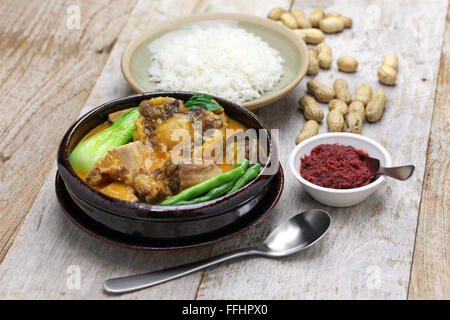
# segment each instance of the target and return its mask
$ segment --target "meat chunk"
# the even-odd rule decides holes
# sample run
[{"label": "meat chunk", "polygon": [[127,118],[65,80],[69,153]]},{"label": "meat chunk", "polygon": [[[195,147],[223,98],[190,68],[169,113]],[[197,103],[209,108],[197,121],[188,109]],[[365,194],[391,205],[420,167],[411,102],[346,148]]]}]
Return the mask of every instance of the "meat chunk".
[{"label": "meat chunk", "polygon": [[[160,97],[142,101],[139,106],[141,116],[136,122],[136,129],[132,139],[152,144],[154,146],[163,146],[169,150],[173,149],[177,145],[183,140],[192,144],[194,136],[194,123],[198,121],[201,125],[202,133],[205,134],[209,129],[220,130],[224,136],[228,121],[227,117],[222,109],[214,111],[207,111],[201,108],[191,109],[186,109],[182,101],[167,97]],[[180,136],[180,131],[175,131],[181,129],[186,135]],[[185,140],[190,137],[190,141]]]},{"label": "meat chunk", "polygon": [[[98,185],[110,181],[116,181],[132,188],[134,194],[142,201],[149,203],[159,202],[167,196],[171,194],[170,189],[167,188],[165,178],[164,171],[160,168],[150,171],[153,163],[151,157],[151,149],[140,141],[136,141],[108,151],[107,155],[98,161],[97,166],[88,176],[86,180],[91,185]],[[112,190],[109,189],[103,190],[107,193]],[[126,197],[133,198],[128,193]]]},{"label": "meat chunk", "polygon": [[139,111],[146,121],[150,121],[165,120],[171,117],[176,113],[186,113],[187,111],[182,101],[173,98],[167,97],[158,97],[142,101],[139,105]]},{"label": "meat chunk", "polygon": [[182,163],[176,164],[169,159],[165,164],[165,168],[166,178],[167,184],[171,191],[175,194],[183,190],[188,188],[201,182],[209,179],[222,173],[222,169],[213,163],[191,164],[186,164]]},{"label": "meat chunk", "polygon": [[170,194],[167,189],[163,177],[163,175],[159,175],[158,172],[149,173],[141,169],[140,171],[134,174],[131,180],[131,185],[139,199],[144,202],[152,204],[163,200],[166,196]]},{"label": "meat chunk", "polygon": [[223,109],[220,109],[215,112],[209,111],[205,111],[201,119],[202,120],[203,130],[204,132],[208,130],[209,129],[217,129],[223,131],[225,134],[225,130],[228,124],[228,120],[224,112],[223,113]]},{"label": "meat chunk", "polygon": [[98,168],[94,168],[86,177],[86,181],[89,185],[96,186],[104,186],[110,182],[111,178],[106,174],[102,174],[100,170]]},{"label": "meat chunk", "polygon": [[193,130],[188,110],[184,106],[182,101],[173,98],[165,97],[157,97],[149,100],[145,100],[140,103],[139,108],[141,116],[136,123],[136,132],[133,136],[134,140],[139,140],[145,143],[150,142],[153,146],[162,145],[170,150],[182,140],[180,136],[172,138],[172,136],[176,129],[184,129],[187,135],[193,135]]},{"label": "meat chunk", "polygon": [[192,124],[188,116],[179,114],[180,115],[175,115],[168,119],[163,121],[156,128],[153,135],[149,137],[153,145],[158,144],[162,144],[171,150],[180,143],[185,140],[187,144],[191,143],[194,135],[193,128]]},{"label": "meat chunk", "polygon": [[188,111],[192,122],[197,121],[201,122],[203,134],[207,131],[211,129],[217,130],[221,130],[225,136],[225,131],[228,124],[228,119],[223,109],[221,109],[214,111],[208,111],[201,108],[193,109]]},{"label": "meat chunk", "polygon": [[86,179],[89,184],[93,185],[97,185],[103,181],[107,180],[106,176],[112,180],[117,180],[129,185],[130,184],[130,180],[133,174],[142,168],[148,168],[151,164],[150,153],[150,149],[142,144],[139,140],[113,149],[108,151],[106,155],[97,162],[97,166],[89,174]]}]

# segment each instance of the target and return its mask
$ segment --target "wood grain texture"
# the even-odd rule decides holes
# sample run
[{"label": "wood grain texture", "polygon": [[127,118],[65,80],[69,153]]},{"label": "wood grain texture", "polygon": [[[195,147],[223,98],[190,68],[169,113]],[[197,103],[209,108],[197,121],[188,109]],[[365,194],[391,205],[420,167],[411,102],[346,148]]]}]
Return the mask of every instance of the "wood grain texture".
[{"label": "wood grain texture", "polygon": [[[120,2],[84,0],[78,1],[0,1],[2,16],[0,23],[0,54],[2,58],[2,67],[0,73],[0,261],[3,259],[50,169],[53,165],[58,140],[79,113],[104,65],[109,55],[110,47],[121,30],[134,1]],[[72,29],[70,7],[80,9],[80,29]]]},{"label": "wood grain texture", "polygon": [[[210,247],[194,250],[175,252],[161,252],[153,253],[132,251],[113,247],[99,240],[93,239],[79,230],[64,218],[54,196],[54,179],[56,167],[55,165],[47,178],[12,248],[12,255],[8,255],[0,266],[0,297],[23,297],[43,299],[48,298],[90,298],[109,297],[102,294],[102,281],[109,277],[116,276],[168,267],[180,263],[192,261],[209,256],[212,252]],[[161,21],[175,17],[205,10],[198,8],[209,5],[201,1],[190,1],[180,0],[172,1],[139,1],[135,7],[128,22],[116,42],[109,59],[88,98],[83,109],[83,113],[104,102],[117,97],[128,95],[131,91],[120,71],[120,57],[126,43],[144,29]],[[133,293],[119,297],[133,299],[154,299],[161,298],[186,299],[195,297],[201,277],[201,272],[174,282],[138,293]],[[66,285],[69,278],[70,265],[80,267],[82,277],[80,289],[71,289]],[[265,1],[265,9],[260,7],[261,2],[255,2],[245,10],[250,13],[260,10],[261,14],[268,11],[273,4],[288,6],[289,1]],[[23,266],[20,270],[12,266],[19,264]],[[23,280],[9,281],[14,273],[14,278]],[[33,259],[23,257],[33,254]],[[217,5],[226,5],[224,0],[223,2]],[[47,262],[52,260],[51,267]],[[28,261],[26,264],[19,261]]]},{"label": "wood grain texture", "polygon": [[427,165],[425,175],[418,224],[408,299],[450,299],[450,182],[449,168],[450,164],[450,150],[448,146],[450,138],[450,11],[447,15],[446,28],[441,58],[440,71],[437,89],[430,137],[428,145]]},{"label": "wood grain texture", "polygon": [[[384,88],[389,99],[383,118],[377,123],[364,125],[363,134],[377,140],[389,150],[395,164],[414,163],[418,169],[413,178],[406,183],[390,180],[364,203],[350,208],[336,209],[325,207],[309,197],[294,178],[287,171],[285,188],[279,203],[269,217],[263,223],[241,237],[214,247],[213,254],[260,242],[273,227],[296,213],[309,208],[321,208],[332,212],[333,223],[328,235],[317,245],[300,254],[281,260],[271,260],[256,258],[233,262],[206,271],[199,289],[198,299],[239,299],[243,298],[282,299],[406,299],[425,163],[426,150],[437,78],[447,2],[375,1],[296,1],[294,8],[303,9],[308,13],[313,7],[323,7],[330,11],[335,10],[353,18],[354,27],[339,34],[325,36],[325,42],[333,48],[333,63],[330,71],[321,70],[315,78],[330,87],[336,78],[346,79],[353,94],[357,85],[367,82],[375,89]],[[271,128],[280,128],[281,160],[287,170],[287,158],[294,145],[294,140],[305,120],[303,116],[296,108],[298,100],[306,91],[304,80],[290,95],[270,106],[260,109],[258,116]],[[378,82],[376,71],[386,53],[396,52],[401,59],[396,87],[386,87]],[[356,57],[360,64],[356,74],[345,74],[337,71],[336,58],[348,54]],[[320,133],[327,132],[326,126],[323,122],[320,126]],[[327,105],[321,104],[322,109],[327,113]],[[424,22],[417,25],[418,20]]]},{"label": "wood grain texture", "polygon": [[[280,146],[286,181],[285,189],[279,204],[262,223],[240,236],[212,247],[176,252],[138,252],[113,247],[99,240],[92,239],[67,221],[58,207],[54,193],[55,165],[47,177],[11,249],[0,266],[0,298],[59,298],[176,299],[210,298],[231,299],[287,298],[292,299],[314,298],[318,299],[371,298],[404,299],[407,295],[416,226],[425,166],[427,140],[429,135],[447,5],[446,0],[422,1],[311,1],[294,2],[294,7],[307,10],[320,6],[353,17],[354,27],[339,34],[327,36],[326,41],[333,49],[333,64],[330,71],[320,71],[317,80],[329,85],[338,77],[346,78],[352,91],[361,83],[367,82],[374,88],[385,88],[388,98],[388,104],[381,122],[363,127],[363,134],[376,139],[389,150],[395,163],[414,163],[418,169],[415,176],[407,183],[386,180],[384,186],[365,202],[352,208],[336,209],[325,207],[311,199],[288,172],[287,157],[294,144],[295,137],[305,120],[296,108],[298,99],[305,94],[305,80],[290,94],[281,100],[260,110],[258,114],[270,127],[280,129]],[[106,278],[154,270],[187,262],[237,248],[258,243],[277,225],[298,212],[309,208],[322,208],[332,213],[333,225],[328,235],[315,246],[300,254],[281,260],[254,258],[233,261],[150,289],[121,296],[109,296],[102,293],[102,282]],[[182,14],[219,11],[240,12],[264,16],[274,6],[288,7],[291,1],[228,1],[222,0],[184,1],[139,1],[133,11],[87,101],[82,112],[110,99],[129,94],[130,90],[120,73],[120,56],[125,44],[141,30],[154,23]],[[387,88],[377,82],[376,70],[384,54],[395,51],[400,57],[398,81],[395,87]],[[358,73],[350,75],[338,72],[335,63],[338,56],[350,53],[360,61]],[[80,288],[70,286],[72,265],[80,269]],[[321,124],[320,133],[326,132],[326,126]]]}]

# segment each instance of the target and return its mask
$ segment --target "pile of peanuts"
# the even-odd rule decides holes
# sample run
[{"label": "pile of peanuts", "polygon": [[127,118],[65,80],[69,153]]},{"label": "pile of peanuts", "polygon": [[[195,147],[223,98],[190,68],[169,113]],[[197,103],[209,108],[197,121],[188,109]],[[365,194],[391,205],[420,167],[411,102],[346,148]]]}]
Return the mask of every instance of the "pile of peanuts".
[{"label": "pile of peanuts", "polygon": [[[289,12],[279,7],[271,10],[268,15],[269,18],[278,22],[291,29],[308,44],[317,45],[317,49],[311,48],[308,49],[309,57],[309,64],[307,72],[308,75],[317,75],[319,67],[323,69],[329,69],[332,61],[332,50],[327,44],[323,43],[325,37],[325,33],[335,33],[343,31],[343,29],[352,27],[353,22],[351,18],[342,15],[338,12],[334,11],[325,14],[324,8],[316,8],[311,11],[308,19],[303,11],[299,10],[292,10]],[[357,60],[350,56],[343,56],[337,60],[339,70],[346,72],[354,72],[358,65]]]},{"label": "pile of peanuts", "polygon": [[305,95],[299,101],[299,108],[304,114],[307,121],[301,129],[295,141],[296,144],[318,134],[319,128],[319,124],[324,118],[324,113],[319,106],[317,101],[328,104],[329,113],[326,118],[327,127],[329,132],[347,132],[360,134],[365,119],[369,122],[376,122],[381,119],[386,103],[386,95],[383,90],[377,90],[373,92],[371,87],[367,84],[361,84],[356,88],[355,97],[353,98],[347,83],[344,79],[336,79],[332,87],[328,87],[316,80],[309,80],[307,84],[307,90],[313,96]]},{"label": "pile of peanuts", "polygon": [[[383,90],[377,90],[373,92],[371,87],[367,84],[362,84],[357,87],[354,100],[345,79],[337,79],[334,83],[332,89],[315,80],[308,81],[307,90],[313,96],[305,95],[299,101],[299,108],[304,114],[307,121],[296,138],[296,144],[318,134],[319,124],[324,118],[324,114],[317,102],[327,103],[329,111],[326,118],[327,127],[329,132],[339,132],[343,131],[360,134],[364,121],[375,122],[381,119],[386,103],[386,95]],[[276,21],[291,29],[309,45],[318,45],[314,48],[308,47],[309,61],[307,75],[316,75],[320,69],[329,69],[332,63],[332,49],[324,41],[326,33],[336,33],[353,26],[353,20],[335,11],[325,14],[325,10],[321,8],[312,9],[308,19],[302,10],[294,10],[288,11],[278,7],[271,10],[268,14],[268,18]],[[395,85],[398,69],[398,56],[394,54],[389,54],[383,58],[382,65],[378,68],[377,75],[380,82],[386,85]],[[346,55],[337,58],[337,66],[339,71],[349,73],[356,72],[359,63],[354,57]]]},{"label": "pile of peanuts", "polygon": [[[343,15],[336,11],[332,11],[325,14],[324,8],[316,8],[312,10],[308,19],[302,10],[294,10],[288,11],[282,8],[279,7],[271,9],[267,17],[293,30],[298,35],[308,44],[317,45],[317,48],[308,48],[309,59],[309,63],[307,71],[307,75],[317,75],[319,67],[323,69],[329,69],[332,61],[332,50],[327,44],[323,43],[325,37],[325,33],[335,33],[343,31],[346,28],[352,27],[353,23],[352,19]],[[384,59],[382,64],[378,70],[377,75],[381,83],[388,85],[395,85],[398,68],[398,57],[394,54],[389,54]],[[336,61],[339,71],[350,73],[355,72],[359,63],[353,56],[342,56]]]},{"label": "pile of peanuts", "polygon": [[318,34],[323,39],[315,43],[323,41],[324,37],[324,33],[335,33],[340,32],[345,28],[350,28],[353,22],[351,18],[343,16],[339,13],[335,11],[325,14],[324,9],[320,8],[313,9],[308,20],[302,10],[292,10],[289,12],[279,7],[271,10],[268,14],[268,18],[282,23],[286,26],[297,31],[302,30],[305,35],[311,33],[314,40]]}]

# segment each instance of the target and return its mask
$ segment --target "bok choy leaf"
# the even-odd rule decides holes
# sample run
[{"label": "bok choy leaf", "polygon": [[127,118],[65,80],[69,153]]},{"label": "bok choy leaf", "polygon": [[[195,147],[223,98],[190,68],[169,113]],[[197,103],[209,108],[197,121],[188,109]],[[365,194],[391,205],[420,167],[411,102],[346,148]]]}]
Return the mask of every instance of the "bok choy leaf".
[{"label": "bok choy leaf", "polygon": [[125,144],[129,142],[135,129],[134,122],[139,118],[140,114],[138,108],[136,108],[125,114],[112,125],[106,129],[83,141],[75,147],[69,157],[70,162],[73,168],[85,173],[87,173],[94,169],[97,161],[101,158],[106,155],[107,151]]}]

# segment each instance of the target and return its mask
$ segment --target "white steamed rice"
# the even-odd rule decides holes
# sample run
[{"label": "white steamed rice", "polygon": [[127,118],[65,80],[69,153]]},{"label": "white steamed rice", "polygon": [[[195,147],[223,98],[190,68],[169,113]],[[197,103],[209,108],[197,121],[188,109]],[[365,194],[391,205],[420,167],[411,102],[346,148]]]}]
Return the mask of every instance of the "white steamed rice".
[{"label": "white steamed rice", "polygon": [[284,60],[280,56],[278,51],[272,48],[259,37],[240,28],[226,23],[215,22],[201,25],[194,25],[169,32],[151,43],[148,48],[152,54],[152,60],[149,70],[150,80],[155,90],[174,90],[193,91],[212,94],[239,103],[246,102],[261,97],[262,93],[272,89],[282,76]]}]

